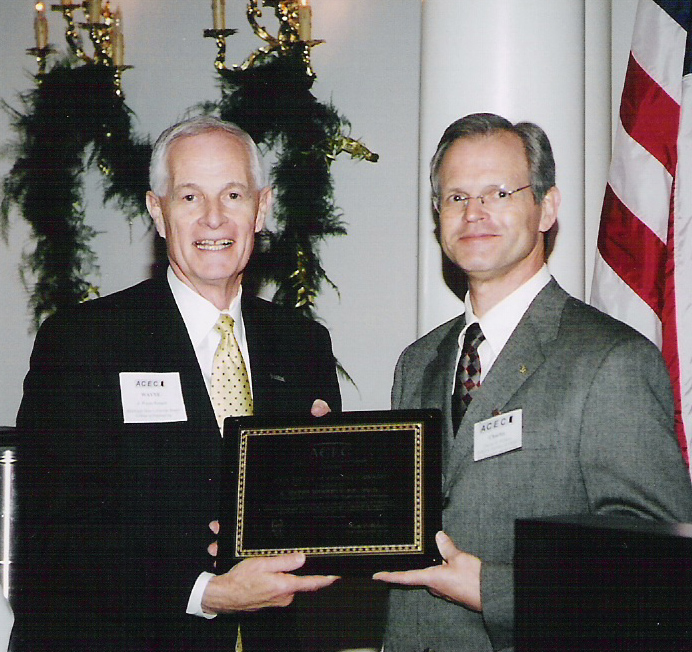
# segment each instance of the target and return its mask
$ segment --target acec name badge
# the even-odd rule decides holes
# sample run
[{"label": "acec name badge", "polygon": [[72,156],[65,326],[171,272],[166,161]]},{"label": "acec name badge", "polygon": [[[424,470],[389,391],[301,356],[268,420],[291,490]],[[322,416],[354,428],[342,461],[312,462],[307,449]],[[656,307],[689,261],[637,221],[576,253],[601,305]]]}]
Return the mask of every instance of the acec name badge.
[{"label": "acec name badge", "polygon": [[474,461],[478,461],[521,448],[522,444],[522,408],[489,418],[474,424]]},{"label": "acec name badge", "polygon": [[121,372],[119,376],[124,423],[159,423],[188,421],[181,388],[180,376],[178,372],[155,373],[151,372]]}]

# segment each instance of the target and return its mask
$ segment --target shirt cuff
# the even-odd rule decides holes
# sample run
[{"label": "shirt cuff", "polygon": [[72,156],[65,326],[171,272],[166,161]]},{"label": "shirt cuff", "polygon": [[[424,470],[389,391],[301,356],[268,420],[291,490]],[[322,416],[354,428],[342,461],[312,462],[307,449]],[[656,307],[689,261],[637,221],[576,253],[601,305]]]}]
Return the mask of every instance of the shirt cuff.
[{"label": "shirt cuff", "polygon": [[208,583],[215,576],[211,573],[207,572],[202,572],[198,577],[194,585],[189,598],[186,613],[189,614],[210,619],[216,618],[216,614],[210,614],[203,611],[202,606],[202,599]]}]

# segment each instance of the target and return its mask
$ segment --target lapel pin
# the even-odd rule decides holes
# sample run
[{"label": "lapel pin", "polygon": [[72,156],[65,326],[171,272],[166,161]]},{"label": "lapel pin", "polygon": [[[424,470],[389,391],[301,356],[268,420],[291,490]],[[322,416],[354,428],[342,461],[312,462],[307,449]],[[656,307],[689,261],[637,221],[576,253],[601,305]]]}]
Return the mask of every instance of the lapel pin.
[{"label": "lapel pin", "polygon": [[519,372],[524,375],[528,373],[528,371],[527,367],[523,364],[521,364],[519,368]]},{"label": "lapel pin", "polygon": [[492,414],[493,418],[494,417],[500,416],[501,412],[499,409],[493,409],[491,414]]}]

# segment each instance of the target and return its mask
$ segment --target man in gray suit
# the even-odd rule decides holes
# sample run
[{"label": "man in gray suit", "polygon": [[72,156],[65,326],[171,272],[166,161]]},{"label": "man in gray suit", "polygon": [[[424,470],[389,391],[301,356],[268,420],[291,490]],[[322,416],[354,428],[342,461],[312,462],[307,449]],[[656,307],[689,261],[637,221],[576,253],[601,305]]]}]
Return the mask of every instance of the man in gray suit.
[{"label": "man in gray suit", "polygon": [[560,200],[552,151],[545,132],[532,123],[513,124],[494,114],[473,114],[452,123],[443,136],[431,164],[431,179],[443,252],[468,278],[465,313],[434,330],[404,350],[395,371],[392,408],[440,408],[445,416],[443,452],[444,532],[437,533],[437,541],[444,564],[420,570],[376,574],[374,578],[403,586],[391,591],[384,652],[477,652],[513,649],[513,552],[515,519],[567,514],[617,515],[668,521],[692,521],[692,489],[673,430],[673,406],[668,375],[658,349],[632,329],[567,295],[550,275],[545,264],[547,234],[556,222]]}]

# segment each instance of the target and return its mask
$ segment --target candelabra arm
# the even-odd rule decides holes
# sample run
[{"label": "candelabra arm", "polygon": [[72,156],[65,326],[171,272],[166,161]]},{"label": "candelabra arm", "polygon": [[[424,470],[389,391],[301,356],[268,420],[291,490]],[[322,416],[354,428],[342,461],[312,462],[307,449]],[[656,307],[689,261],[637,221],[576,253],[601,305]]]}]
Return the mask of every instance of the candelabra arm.
[{"label": "candelabra arm", "polygon": [[217,56],[214,65],[218,71],[226,70],[225,59],[226,61],[226,37],[234,34],[238,31],[235,29],[204,29],[204,36],[208,38],[215,38],[217,46]]},{"label": "candelabra arm", "polygon": [[257,0],[248,0],[247,15],[247,19],[256,35],[274,48],[278,47],[280,41],[274,37],[262,26],[257,21],[258,17],[262,16],[262,10],[258,7]]},{"label": "candelabra arm", "polygon": [[79,59],[86,63],[92,62],[92,59],[88,56],[84,50],[82,38],[76,27],[74,19],[74,10],[82,6],[76,4],[70,5],[61,5],[52,5],[52,10],[61,12],[67,24],[65,34],[65,38],[72,53]]},{"label": "candelabra arm", "polygon": [[264,0],[264,5],[272,7],[279,23],[278,33],[276,37],[270,34],[267,29],[258,23],[258,18],[262,16],[262,10],[258,5],[259,0],[248,0],[247,9],[247,18],[255,34],[267,43],[267,46],[258,49],[245,59],[240,65],[234,66],[235,70],[246,70],[260,63],[273,53],[278,53],[279,56],[288,54],[300,48],[300,56],[305,65],[308,76],[314,78],[315,74],[311,66],[310,57],[310,49],[324,42],[320,40],[301,40],[299,35],[298,4],[295,0]]},{"label": "candelabra arm", "polygon": [[37,74],[39,82],[41,77],[46,73],[46,64],[48,55],[55,51],[49,46],[40,48],[36,47],[30,48],[26,50],[27,54],[35,57],[38,66],[38,70]]},{"label": "candelabra arm", "polygon": [[122,88],[122,74],[124,70],[130,69],[134,66],[127,65],[117,66],[113,65],[113,74],[115,93],[120,99],[124,98],[124,94]]},{"label": "candelabra arm", "polygon": [[224,37],[216,37],[217,49],[217,57],[214,65],[217,70],[222,70],[226,69],[225,61],[226,53],[226,41]]},{"label": "candelabra arm", "polygon": [[94,47],[94,63],[97,63],[112,66],[113,64],[110,51],[111,50],[109,25],[103,23],[89,23],[84,26],[88,28],[90,37]]}]

